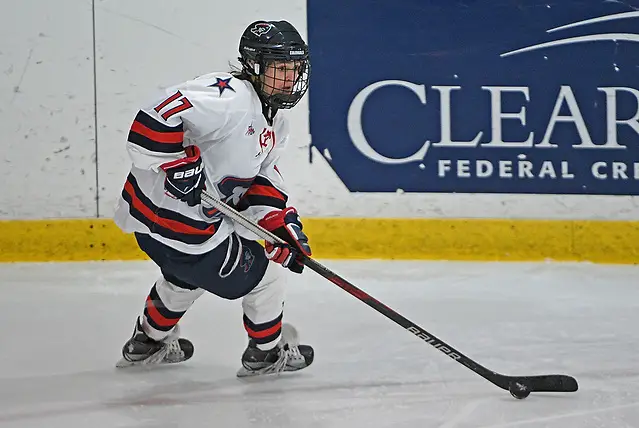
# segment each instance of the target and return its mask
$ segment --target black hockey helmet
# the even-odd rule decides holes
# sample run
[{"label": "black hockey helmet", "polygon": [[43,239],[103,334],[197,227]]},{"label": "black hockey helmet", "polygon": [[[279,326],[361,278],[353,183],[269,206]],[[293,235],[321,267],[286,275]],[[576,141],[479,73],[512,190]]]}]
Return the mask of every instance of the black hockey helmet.
[{"label": "black hockey helmet", "polygon": [[[240,58],[244,73],[253,76],[253,84],[261,99],[271,108],[291,108],[297,104],[304,95],[308,89],[310,68],[308,46],[294,26],[286,21],[266,21],[260,20],[249,25],[242,35],[239,46]],[[277,63],[286,63],[284,72],[274,73],[274,69],[268,70],[269,65],[273,66]],[[264,74],[270,72],[270,77]]]}]

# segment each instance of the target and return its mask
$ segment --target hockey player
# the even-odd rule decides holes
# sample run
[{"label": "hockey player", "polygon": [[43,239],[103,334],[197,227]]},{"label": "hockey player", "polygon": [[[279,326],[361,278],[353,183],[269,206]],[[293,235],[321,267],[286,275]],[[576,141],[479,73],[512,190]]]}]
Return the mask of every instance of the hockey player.
[{"label": "hockey player", "polygon": [[[142,312],[136,321],[132,336],[124,345],[118,367],[141,364],[174,363],[188,360],[194,353],[193,343],[179,335],[179,321],[197,298],[207,291],[225,299],[242,299],[244,326],[248,335],[248,345],[241,358],[240,376],[303,369],[312,363],[314,355],[312,346],[298,344],[295,328],[287,324],[282,325],[286,268],[295,273],[302,273],[301,255],[311,255],[311,250],[296,209],[287,205],[288,198],[277,162],[289,139],[288,123],[279,111],[294,107],[307,91],[310,68],[307,45],[294,27],[286,21],[258,21],[249,25],[242,34],[239,46],[241,69],[231,73],[221,72],[208,74],[167,89],[162,95],[137,113],[128,136],[127,149],[133,164],[116,209],[115,220],[122,230],[134,233],[139,246],[160,268],[161,275],[150,290]],[[255,236],[214,209],[201,204],[202,189],[216,196],[286,241],[288,245],[267,243],[262,247]]]}]

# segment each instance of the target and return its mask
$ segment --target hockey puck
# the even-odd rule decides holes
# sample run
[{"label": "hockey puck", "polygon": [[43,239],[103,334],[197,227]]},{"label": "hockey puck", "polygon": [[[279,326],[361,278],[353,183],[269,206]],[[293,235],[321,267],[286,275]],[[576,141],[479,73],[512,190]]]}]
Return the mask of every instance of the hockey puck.
[{"label": "hockey puck", "polygon": [[509,385],[509,391],[514,398],[519,399],[524,399],[528,397],[530,393],[530,389],[525,383],[517,381],[512,381]]}]

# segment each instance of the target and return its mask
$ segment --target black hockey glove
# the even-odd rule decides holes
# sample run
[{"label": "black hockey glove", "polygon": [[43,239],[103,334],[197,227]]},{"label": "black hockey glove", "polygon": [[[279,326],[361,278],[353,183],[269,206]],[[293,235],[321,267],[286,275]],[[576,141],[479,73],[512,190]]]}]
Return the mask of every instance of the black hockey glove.
[{"label": "black hockey glove", "polygon": [[168,195],[185,202],[190,206],[194,206],[201,203],[201,194],[203,189],[205,189],[205,176],[200,155],[200,149],[196,146],[187,146],[185,152],[187,157],[177,160],[165,163],[160,166],[166,173],[164,185],[166,191]]},{"label": "black hockey glove", "polygon": [[292,207],[288,207],[283,210],[271,212],[258,222],[259,225],[271,232],[289,244],[276,244],[265,241],[265,248],[267,257],[271,260],[282,265],[295,273],[302,273],[304,266],[302,262],[302,255],[307,256],[311,256],[311,249],[308,243],[308,238],[302,230],[303,227],[296,209]]}]

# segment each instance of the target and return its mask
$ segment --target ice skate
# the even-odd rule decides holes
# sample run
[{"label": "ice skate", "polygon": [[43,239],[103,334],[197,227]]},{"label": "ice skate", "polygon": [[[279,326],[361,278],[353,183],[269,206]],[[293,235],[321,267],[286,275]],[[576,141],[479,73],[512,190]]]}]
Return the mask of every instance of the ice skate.
[{"label": "ice skate", "polygon": [[269,374],[274,374],[284,372],[297,371],[305,368],[312,364],[314,357],[314,351],[312,347],[308,345],[300,345],[297,332],[295,328],[289,324],[283,324],[282,329],[282,336],[279,342],[273,349],[265,351],[258,348],[254,341],[250,340],[247,348],[242,355],[242,367],[237,373],[237,377],[244,377]]},{"label": "ice skate", "polygon": [[193,344],[188,340],[183,338],[179,338],[179,328],[178,324],[164,341],[157,341],[152,339],[144,332],[138,318],[132,337],[125,344],[122,349],[122,353],[123,357],[116,363],[116,367],[120,368],[141,365],[148,365],[178,363],[185,361],[192,357],[194,350]]}]

